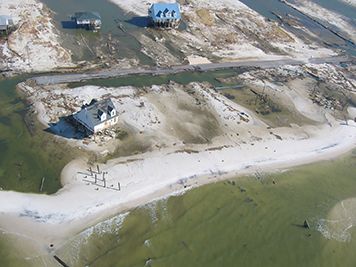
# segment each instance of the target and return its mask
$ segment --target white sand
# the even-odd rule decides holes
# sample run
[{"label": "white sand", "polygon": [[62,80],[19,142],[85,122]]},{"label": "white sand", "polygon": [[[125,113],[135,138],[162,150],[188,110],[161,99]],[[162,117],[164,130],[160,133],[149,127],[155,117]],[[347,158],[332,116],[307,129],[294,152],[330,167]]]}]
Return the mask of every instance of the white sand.
[{"label": "white sand", "polygon": [[347,110],[351,118],[356,119],[356,108],[354,107],[349,107]]},{"label": "white sand", "polygon": [[356,7],[356,0],[338,0],[343,2],[354,7]]},{"label": "white sand", "polygon": [[52,22],[50,16],[50,11],[41,3],[36,0],[0,0],[0,14],[8,15],[12,16],[18,28],[15,32],[11,33],[7,42],[4,40],[0,40],[0,52],[3,56],[0,62],[3,60],[7,67],[16,71],[49,71],[57,68],[66,67],[72,67],[71,56],[70,52],[61,47],[59,35]]},{"label": "white sand", "polygon": [[195,55],[191,55],[187,57],[187,59],[190,65],[192,65],[207,64],[211,63],[211,61],[204,57],[199,56]]}]

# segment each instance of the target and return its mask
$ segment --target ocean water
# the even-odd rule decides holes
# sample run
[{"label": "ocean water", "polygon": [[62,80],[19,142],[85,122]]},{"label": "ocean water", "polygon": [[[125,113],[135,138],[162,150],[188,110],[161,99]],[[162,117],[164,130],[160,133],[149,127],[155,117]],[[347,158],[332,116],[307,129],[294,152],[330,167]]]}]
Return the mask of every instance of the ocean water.
[{"label": "ocean water", "polygon": [[[111,230],[85,237],[87,241],[73,247],[76,237],[58,251],[65,261],[70,262],[70,266],[126,266],[274,266],[345,266],[356,266],[356,256],[354,252],[356,248],[356,230],[352,227],[348,229],[349,239],[327,238],[334,233],[326,233],[319,227],[327,218],[329,212],[339,201],[356,196],[356,152],[340,159],[301,167],[280,174],[263,174],[263,179],[257,179],[253,176],[243,177],[208,185],[189,191],[185,195],[175,196],[132,210],[116,227],[111,226]],[[303,228],[304,219],[308,221],[310,229]],[[75,260],[69,256],[68,251],[75,252]]]}]

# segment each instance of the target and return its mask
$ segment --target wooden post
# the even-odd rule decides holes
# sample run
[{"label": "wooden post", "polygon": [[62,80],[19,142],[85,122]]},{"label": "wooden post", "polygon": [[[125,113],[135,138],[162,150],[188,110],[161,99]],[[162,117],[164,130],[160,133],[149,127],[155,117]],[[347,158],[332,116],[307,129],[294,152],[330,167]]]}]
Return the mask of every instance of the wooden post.
[{"label": "wooden post", "polygon": [[44,176],[41,181],[40,190],[40,192],[42,192],[44,184],[45,178]]},{"label": "wooden post", "polygon": [[97,169],[99,175],[100,173],[99,164],[98,166],[97,164]]},{"label": "wooden post", "polygon": [[95,174],[95,184],[97,184],[97,174]]},{"label": "wooden post", "polygon": [[104,186],[105,188],[106,186],[106,182],[105,178],[103,178]]},{"label": "wooden post", "polygon": [[119,181],[118,183],[118,188],[120,192],[121,190],[121,186]]},{"label": "wooden post", "polygon": [[91,167],[89,167],[90,175],[93,176],[93,172]]}]

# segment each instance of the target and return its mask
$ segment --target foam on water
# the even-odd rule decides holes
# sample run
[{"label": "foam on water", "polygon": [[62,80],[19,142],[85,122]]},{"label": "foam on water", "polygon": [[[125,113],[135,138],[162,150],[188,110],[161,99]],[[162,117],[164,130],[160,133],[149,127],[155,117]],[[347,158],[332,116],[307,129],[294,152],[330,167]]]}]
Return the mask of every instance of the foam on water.
[{"label": "foam on water", "polygon": [[353,209],[354,205],[352,203],[355,201],[351,199],[352,200],[345,200],[340,202],[333,208],[329,214],[327,219],[320,219],[317,224],[317,230],[322,233],[325,238],[330,239],[336,240],[340,242],[351,242],[351,228],[355,225],[356,219],[354,215]]},{"label": "foam on water", "polygon": [[343,220],[333,220],[321,219],[318,221],[317,230],[327,239],[332,239],[341,242],[347,242],[351,241],[351,234],[349,231],[353,226],[353,224],[347,221]]},{"label": "foam on water", "polygon": [[83,245],[87,245],[93,235],[102,236],[105,234],[115,234],[117,235],[125,219],[129,214],[129,212],[125,212],[127,213],[120,214],[107,220],[106,220],[86,229],[74,237],[63,246],[67,248],[63,253],[66,259],[70,259],[70,264],[73,264],[79,260],[80,256],[80,251]]}]

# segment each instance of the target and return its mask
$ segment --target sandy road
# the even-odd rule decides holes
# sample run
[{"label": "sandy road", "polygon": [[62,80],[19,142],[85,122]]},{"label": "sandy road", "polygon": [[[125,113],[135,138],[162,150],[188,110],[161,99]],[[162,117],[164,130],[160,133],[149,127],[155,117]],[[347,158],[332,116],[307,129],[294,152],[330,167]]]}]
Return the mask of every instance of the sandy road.
[{"label": "sandy road", "polygon": [[338,64],[346,62],[356,62],[355,57],[345,56],[337,56],[335,57],[311,58],[305,61],[287,58],[286,59],[270,60],[248,60],[232,62],[214,63],[195,65],[179,65],[163,68],[154,67],[150,68],[124,69],[119,69],[101,70],[96,72],[82,73],[60,74],[40,76],[31,78],[34,81],[39,85],[46,85],[84,81],[94,79],[101,79],[134,75],[163,75],[190,72],[201,72],[244,67],[269,68],[274,68],[286,65],[301,65],[309,63],[318,64],[328,63],[331,64]]}]

